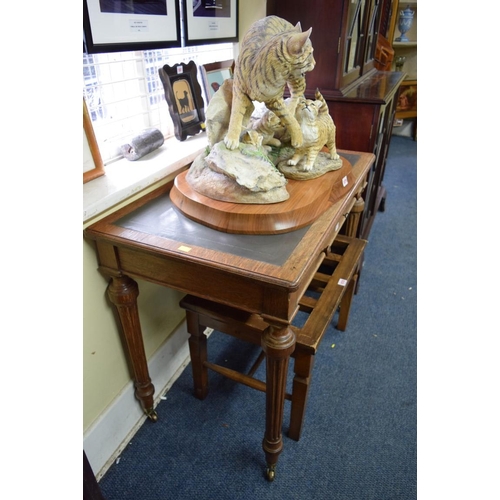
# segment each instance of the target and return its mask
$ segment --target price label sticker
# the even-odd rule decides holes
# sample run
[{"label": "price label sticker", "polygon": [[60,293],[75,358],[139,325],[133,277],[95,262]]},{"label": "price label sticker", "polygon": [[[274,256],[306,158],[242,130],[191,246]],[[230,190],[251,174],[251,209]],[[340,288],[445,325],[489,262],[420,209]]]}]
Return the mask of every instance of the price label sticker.
[{"label": "price label sticker", "polygon": [[343,287],[347,285],[347,280],[343,279],[339,279],[338,284],[338,285],[343,286]]},{"label": "price label sticker", "polygon": [[186,246],[182,246],[178,247],[178,250],[185,252],[190,252],[191,250],[191,248]]}]

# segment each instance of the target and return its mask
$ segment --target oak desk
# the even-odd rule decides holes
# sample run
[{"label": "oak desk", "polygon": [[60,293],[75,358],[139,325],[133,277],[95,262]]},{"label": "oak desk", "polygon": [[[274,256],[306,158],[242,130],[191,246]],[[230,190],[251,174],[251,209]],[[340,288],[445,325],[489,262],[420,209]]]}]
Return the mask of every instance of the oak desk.
[{"label": "oak desk", "polygon": [[[362,205],[361,193],[365,185],[365,179],[374,162],[374,154],[348,151],[338,152],[352,164],[352,180],[350,189],[345,196],[331,206],[310,225],[292,232],[273,235],[243,235],[223,233],[191,221],[174,207],[168,195],[171,185],[164,186],[87,228],[83,234],[95,242],[100,272],[109,277],[108,296],[116,307],[126,343],[135,383],[135,394],[150,419],[155,421],[157,416],[153,406],[154,387],[149,376],[137,306],[138,286],[133,278],[139,278],[260,315],[270,326],[263,334],[262,347],[266,354],[266,423],[263,443],[268,469],[273,475],[283,443],[281,434],[288,363],[295,346],[294,333],[289,327],[298,307],[298,302],[354,205]],[[355,236],[356,227],[350,228],[350,216],[346,234]]]}]

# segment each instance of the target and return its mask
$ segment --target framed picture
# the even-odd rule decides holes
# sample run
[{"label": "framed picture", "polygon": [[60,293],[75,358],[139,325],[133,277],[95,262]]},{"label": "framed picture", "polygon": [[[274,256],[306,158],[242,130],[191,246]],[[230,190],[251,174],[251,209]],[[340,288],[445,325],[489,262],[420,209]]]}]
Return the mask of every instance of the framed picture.
[{"label": "framed picture", "polygon": [[185,38],[185,43],[187,46],[238,41],[238,0],[185,0],[183,4],[184,6],[183,18]]},{"label": "framed picture", "polygon": [[181,46],[180,23],[180,16],[178,0],[84,0],[83,9],[84,47],[87,53],[95,53],[140,50],[146,50]]},{"label": "framed picture", "polygon": [[83,98],[83,184],[100,176],[104,175],[104,167],[93,128],[92,123],[85,100]]},{"label": "framed picture", "polygon": [[191,61],[187,64],[182,63],[173,66],[165,65],[159,69],[159,75],[164,87],[166,100],[168,104],[169,112],[173,122],[175,135],[178,140],[183,141],[190,135],[195,135],[205,128],[205,124],[204,103],[201,92],[201,88],[197,79],[197,67],[194,61]]},{"label": "framed picture", "polygon": [[225,61],[212,63],[200,66],[203,81],[208,102],[209,102],[214,94],[226,79],[229,79],[233,77],[234,64],[234,60],[229,60]]},{"label": "framed picture", "polygon": [[397,103],[396,111],[398,118],[408,118],[416,116],[417,110],[417,84],[416,80],[406,80],[401,83]]}]

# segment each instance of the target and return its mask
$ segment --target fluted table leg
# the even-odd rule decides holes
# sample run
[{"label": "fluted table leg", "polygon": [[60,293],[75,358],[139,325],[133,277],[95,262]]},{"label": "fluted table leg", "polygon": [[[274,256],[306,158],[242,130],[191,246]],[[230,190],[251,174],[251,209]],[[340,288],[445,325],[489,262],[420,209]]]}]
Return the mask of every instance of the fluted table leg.
[{"label": "fluted table leg", "polygon": [[134,378],[135,394],[145,412],[152,421],[157,421],[157,415],[153,407],[154,403],[153,397],[154,393],[154,387],[150,379],[137,306],[137,298],[139,294],[138,285],[134,280],[127,276],[120,276],[118,277],[112,277],[107,290],[109,298],[117,310],[126,343],[128,354],[133,372]]},{"label": "fluted table leg", "polygon": [[270,481],[274,480],[276,465],[283,447],[282,430],[287,373],[290,356],[294,350],[296,341],[294,332],[287,326],[281,325],[277,326],[270,326],[262,336],[262,347],[266,355],[266,428],[263,443],[263,449],[265,453],[267,465],[267,477]]}]

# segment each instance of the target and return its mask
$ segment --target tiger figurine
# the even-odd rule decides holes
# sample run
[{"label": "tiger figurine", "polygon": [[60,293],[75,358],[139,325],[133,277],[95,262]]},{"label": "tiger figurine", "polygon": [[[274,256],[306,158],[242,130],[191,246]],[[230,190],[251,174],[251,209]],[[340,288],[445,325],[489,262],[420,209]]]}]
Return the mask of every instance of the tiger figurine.
[{"label": "tiger figurine", "polygon": [[[248,132],[253,131],[262,137],[261,144],[265,146],[281,146],[281,141],[275,137],[275,132],[280,131],[282,127],[280,120],[276,114],[269,110],[265,110],[261,117],[251,117],[249,126],[245,137],[254,135]],[[242,135],[241,142],[246,142]]]},{"label": "tiger figurine", "polygon": [[300,99],[297,107],[295,116],[302,129],[304,141],[301,147],[295,149],[293,157],[286,162],[289,166],[295,166],[302,160],[301,170],[306,171],[311,171],[318,155],[324,145],[328,146],[331,161],[340,159],[336,149],[336,128],[332,118],[329,113],[328,106],[321,93],[317,90],[315,94],[315,100],[305,99],[304,97]]},{"label": "tiger figurine", "polygon": [[[238,147],[243,123],[243,119],[248,109],[253,106],[252,101],[264,102],[266,107],[277,115],[283,125],[290,133],[292,147],[299,147],[302,143],[303,139],[301,130],[294,115],[299,97],[303,95],[306,84],[304,74],[314,69],[316,63],[313,56],[313,48],[310,40],[311,28],[303,33],[299,22],[295,27],[287,21],[276,16],[268,16],[254,23],[246,34],[242,41],[240,54],[235,65],[233,80],[233,97],[228,131],[223,141],[227,148],[233,150]],[[290,103],[286,106],[282,95],[286,84],[290,91]]]}]

